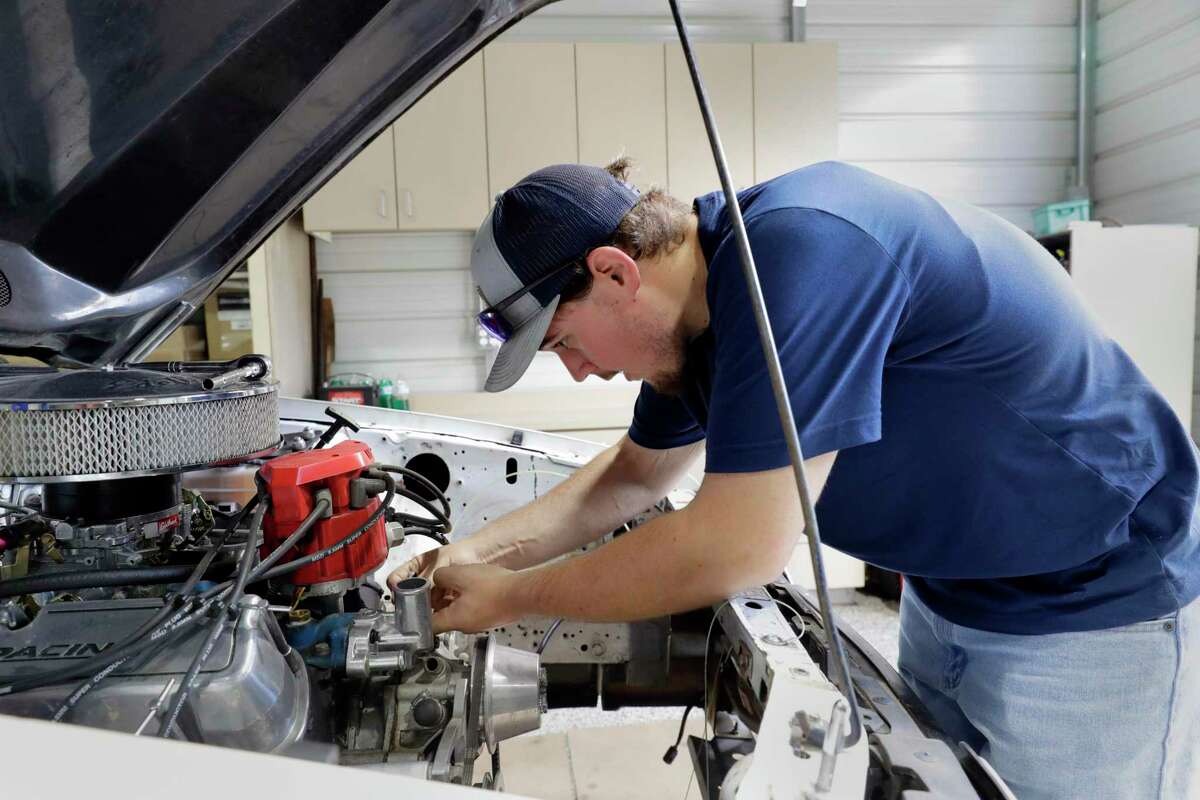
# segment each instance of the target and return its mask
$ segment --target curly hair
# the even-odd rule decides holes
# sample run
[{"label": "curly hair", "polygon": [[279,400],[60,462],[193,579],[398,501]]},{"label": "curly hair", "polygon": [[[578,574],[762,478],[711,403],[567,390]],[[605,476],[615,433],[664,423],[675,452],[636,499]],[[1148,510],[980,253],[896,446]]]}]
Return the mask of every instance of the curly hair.
[{"label": "curly hair", "polygon": [[[669,254],[684,243],[693,209],[656,186],[652,186],[623,217],[613,235],[610,245],[619,248],[635,260],[650,259]],[[560,295],[562,303],[585,297],[591,289],[592,275],[584,264],[567,281]],[[622,156],[606,166],[605,171],[625,183],[633,167],[633,160]]]}]

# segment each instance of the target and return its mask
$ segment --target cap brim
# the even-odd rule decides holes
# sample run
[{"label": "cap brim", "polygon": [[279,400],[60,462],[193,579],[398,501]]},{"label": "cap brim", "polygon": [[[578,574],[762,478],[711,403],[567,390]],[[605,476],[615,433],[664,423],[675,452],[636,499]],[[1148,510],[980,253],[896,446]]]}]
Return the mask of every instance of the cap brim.
[{"label": "cap brim", "polygon": [[543,308],[521,326],[512,337],[502,344],[484,386],[487,392],[499,392],[509,388],[518,381],[527,369],[542,345],[545,336],[559,303],[560,298],[556,296]]}]

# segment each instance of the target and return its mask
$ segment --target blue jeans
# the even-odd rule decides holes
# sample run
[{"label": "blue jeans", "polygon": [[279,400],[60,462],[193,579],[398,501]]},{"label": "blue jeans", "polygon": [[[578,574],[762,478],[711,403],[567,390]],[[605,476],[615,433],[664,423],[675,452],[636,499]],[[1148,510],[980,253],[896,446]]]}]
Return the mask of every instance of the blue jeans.
[{"label": "blue jeans", "polygon": [[899,670],[949,736],[970,745],[994,766],[1019,800],[1200,799],[1200,599],[1168,617],[1105,630],[1041,635],[1017,635],[989,632],[955,625],[931,611],[906,587],[901,600]]}]

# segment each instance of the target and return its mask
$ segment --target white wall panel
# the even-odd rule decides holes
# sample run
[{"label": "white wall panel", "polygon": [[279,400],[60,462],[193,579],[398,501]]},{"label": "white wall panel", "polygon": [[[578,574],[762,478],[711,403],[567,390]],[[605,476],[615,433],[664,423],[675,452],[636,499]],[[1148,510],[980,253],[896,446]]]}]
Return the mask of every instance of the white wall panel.
[{"label": "white wall panel", "polygon": [[1197,125],[1200,121],[1200,69],[1191,75],[1143,94],[1097,115],[1096,122],[1096,148],[1098,156],[1103,157],[1115,149],[1136,144],[1146,139]]},{"label": "white wall panel", "polygon": [[388,272],[400,270],[463,269],[468,266],[472,234],[460,232],[456,233],[407,233],[402,236],[388,235],[334,235],[332,244],[319,239],[316,245],[318,269],[322,275],[333,272]]},{"label": "white wall panel", "polygon": [[[1099,216],[1125,223],[1165,223],[1200,224],[1200,1],[1187,0],[1103,0],[1097,31],[1097,159],[1095,163],[1093,194]],[[1192,417],[1193,436],[1200,432],[1200,421]]]},{"label": "white wall panel", "polygon": [[1062,192],[1065,184],[1063,169],[1057,166],[1014,164],[1005,161],[985,162],[938,163],[895,161],[859,161],[859,165],[890,179],[913,186],[934,195],[958,199],[978,206],[1035,206]]},{"label": "white wall panel", "polygon": [[423,317],[400,316],[389,319],[366,319],[342,318],[337,325],[335,360],[360,360],[381,362],[402,359],[469,358],[477,355],[474,337],[464,334],[466,320],[463,316],[453,317]]},{"label": "white wall panel", "polygon": [[1021,162],[1035,160],[1065,161],[1071,158],[1074,123],[1070,120],[1014,119],[996,115],[981,119],[941,114],[935,118],[912,114],[872,119],[842,118],[839,134],[839,157],[852,162],[872,160],[945,161],[1011,160]]},{"label": "white wall panel", "polygon": [[[1101,206],[1129,192],[1153,190],[1162,184],[1197,175],[1200,170],[1200,124],[1178,134],[1144,139],[1132,146],[1113,151],[1097,160],[1095,174],[1095,195]],[[1152,222],[1158,220],[1121,220],[1128,222]]]},{"label": "white wall panel", "polygon": [[977,27],[959,26],[918,26],[896,27],[876,19],[875,24],[863,23],[848,25],[810,24],[807,29],[808,40],[837,40],[839,47],[839,64],[842,72],[867,71],[919,72],[944,71],[978,73],[990,71],[1011,72],[1027,71],[1072,73],[1074,69],[1074,37],[1060,26],[1031,27],[1027,26]]},{"label": "white wall panel", "polygon": [[1196,20],[1172,31],[1167,35],[1155,41],[1152,52],[1139,50],[1100,62],[1097,69],[1096,100],[1098,111],[1103,112],[1123,102],[1135,99],[1147,91],[1167,85],[1200,71],[1200,20]]},{"label": "white wall panel", "polygon": [[833,24],[857,25],[883,22],[892,25],[932,26],[936,25],[989,26],[1056,26],[1073,27],[1076,19],[1076,0],[958,0],[823,0],[813,0],[808,4],[807,21],[812,25]]},{"label": "white wall panel", "polygon": [[335,372],[361,372],[379,377],[402,378],[416,392],[456,392],[477,390],[483,383],[482,363],[477,355],[467,358],[440,357],[433,359],[386,359],[378,361],[340,360],[335,363]]},{"label": "white wall panel", "polygon": [[983,1],[812,0],[807,15],[809,40],[837,40],[839,56],[840,158],[934,194],[981,205],[1025,229],[1032,227],[1032,208],[1061,198],[1073,152],[1075,3],[1070,0],[992,3]]},{"label": "white wall panel", "polygon": [[1127,4],[1135,0],[1099,0],[1098,4],[1098,13],[1102,16],[1107,15]]},{"label": "white wall panel", "polygon": [[1103,201],[1100,213],[1119,221],[1156,222],[1178,224],[1200,224],[1200,174],[1167,184],[1160,184],[1144,191],[1134,192]]},{"label": "white wall panel", "polygon": [[1075,76],[1070,73],[939,72],[845,72],[838,79],[842,115],[912,114],[917,110],[922,114],[1043,114],[1070,118],[1075,99]]},{"label": "white wall panel", "polygon": [[335,236],[332,243],[318,241],[316,251],[318,273],[325,295],[333,301],[335,321],[335,372],[362,371],[380,378],[403,378],[414,391],[475,391],[481,383],[482,352],[476,343],[472,319],[477,303],[469,271],[470,233],[457,232]]},{"label": "white wall panel", "polygon": [[472,301],[475,296],[474,284],[467,269],[450,270],[402,271],[388,273],[350,272],[322,275],[325,296],[332,298],[338,319],[344,321],[388,320],[400,317],[423,319],[453,316],[463,318],[469,315]]},{"label": "white wall panel", "polygon": [[1099,62],[1104,62],[1117,58],[1132,51],[1155,44],[1155,40],[1165,37],[1173,31],[1200,18],[1200,5],[1194,0],[1137,0],[1126,4],[1099,19],[1096,31],[1096,44]]}]

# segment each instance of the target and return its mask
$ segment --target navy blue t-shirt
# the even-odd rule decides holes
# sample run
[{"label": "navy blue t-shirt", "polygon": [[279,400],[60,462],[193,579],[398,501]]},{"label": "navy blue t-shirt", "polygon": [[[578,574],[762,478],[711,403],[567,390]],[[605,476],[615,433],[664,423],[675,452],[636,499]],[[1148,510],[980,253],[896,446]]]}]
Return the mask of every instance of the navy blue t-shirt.
[{"label": "navy blue t-shirt", "polygon": [[[1085,310],[1062,267],[1028,235],[988,212],[933,197],[844,164],[824,162],[752,187],[739,196],[806,457],[841,451],[816,507],[825,543],[872,564],[903,573],[925,603],[955,624],[1022,635],[1110,627],[1167,615],[1200,594],[1200,520],[1196,520],[1198,469],[1196,448],[1167,402]],[[788,458],[724,201],[717,192],[696,199],[700,243],[708,264],[709,328],[689,345],[687,391],[679,398],[661,396],[644,384],[629,436],[640,445],[662,449],[706,438],[708,473],[759,471],[785,466]]]}]

